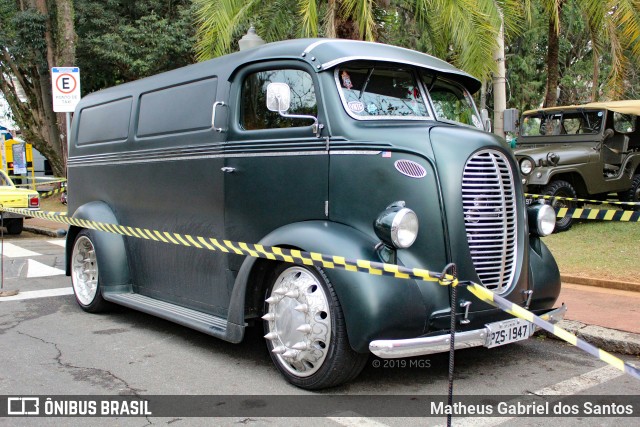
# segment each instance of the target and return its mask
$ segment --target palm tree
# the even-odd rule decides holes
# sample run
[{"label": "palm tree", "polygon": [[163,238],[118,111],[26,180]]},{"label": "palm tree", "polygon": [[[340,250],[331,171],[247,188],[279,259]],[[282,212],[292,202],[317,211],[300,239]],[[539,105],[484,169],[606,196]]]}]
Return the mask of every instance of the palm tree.
[{"label": "palm tree", "polygon": [[562,11],[568,1],[572,1],[576,8],[582,12],[589,31],[593,56],[593,63],[592,101],[596,101],[598,97],[598,84],[602,53],[605,47],[609,45],[611,60],[611,68],[605,88],[606,92],[605,97],[612,99],[619,99],[624,97],[625,80],[628,68],[640,58],[640,0],[543,0],[543,9],[549,18],[549,38],[547,58],[547,88],[545,98],[544,107],[556,106],[559,77],[559,42]]},{"label": "palm tree", "polygon": [[376,8],[389,6],[389,0],[329,0],[325,2],[314,0],[304,0],[300,1],[284,0],[195,0],[198,27],[196,48],[199,61],[229,53],[234,50],[233,42],[238,39],[243,29],[247,29],[250,23],[254,23],[259,33],[268,41],[273,41],[296,37],[316,37],[321,33],[325,36],[375,41],[380,23],[375,16]]}]

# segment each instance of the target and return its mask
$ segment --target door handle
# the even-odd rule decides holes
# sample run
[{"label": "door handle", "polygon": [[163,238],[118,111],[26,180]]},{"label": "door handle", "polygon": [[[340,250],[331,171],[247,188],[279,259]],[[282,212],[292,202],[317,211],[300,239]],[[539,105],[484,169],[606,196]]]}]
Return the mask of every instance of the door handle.
[{"label": "door handle", "polygon": [[233,173],[236,169],[232,167],[222,167],[221,170],[226,173]]},{"label": "door handle", "polygon": [[215,131],[220,133],[221,132],[226,132],[226,129],[221,127],[219,128],[215,128],[216,108],[219,106],[226,106],[228,105],[223,102],[219,101],[218,102],[214,102],[213,106],[212,117],[212,126]]}]

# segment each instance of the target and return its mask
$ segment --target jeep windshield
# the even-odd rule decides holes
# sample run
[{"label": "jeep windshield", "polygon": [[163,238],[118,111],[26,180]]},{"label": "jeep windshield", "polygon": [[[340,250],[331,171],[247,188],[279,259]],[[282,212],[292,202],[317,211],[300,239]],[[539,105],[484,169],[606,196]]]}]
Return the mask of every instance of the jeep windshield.
[{"label": "jeep windshield", "polygon": [[[349,115],[360,120],[393,119],[416,120],[426,120],[435,118],[439,120],[459,123],[476,127],[482,129],[482,124],[472,99],[467,90],[460,85],[424,71],[418,77],[411,67],[394,66],[389,64],[373,63],[362,64],[350,63],[337,68],[335,76],[343,104]],[[429,106],[424,87],[428,88],[432,107]]]},{"label": "jeep windshield", "polygon": [[562,135],[599,134],[602,128],[603,122],[605,116],[603,111],[592,111],[580,110],[582,111],[564,112],[542,112],[524,116],[522,122],[520,135],[525,137],[532,136],[553,136]]}]

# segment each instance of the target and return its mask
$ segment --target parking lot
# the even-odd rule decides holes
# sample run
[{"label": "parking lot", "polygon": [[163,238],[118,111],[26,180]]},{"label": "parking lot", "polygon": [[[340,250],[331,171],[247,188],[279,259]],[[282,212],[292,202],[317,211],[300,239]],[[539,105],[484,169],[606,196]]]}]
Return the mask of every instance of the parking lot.
[{"label": "parking lot", "polygon": [[[107,314],[93,315],[83,312],[74,300],[68,278],[63,273],[63,239],[26,236],[18,239],[7,239],[3,242],[4,288],[20,288],[19,296],[0,299],[0,331],[2,347],[0,366],[0,385],[4,395],[75,395],[142,396],[146,395],[267,397],[272,396],[315,396],[287,384],[273,366],[263,341],[261,328],[250,328],[243,343],[236,345],[224,342],[175,324],[125,308],[115,308]],[[545,337],[536,337],[522,343],[494,349],[477,348],[456,352],[454,395],[575,395],[618,395],[639,397],[640,383],[571,346]],[[445,396],[448,388],[448,355],[442,354],[409,359],[379,359],[372,356],[362,375],[349,384],[318,395],[336,394],[344,396],[379,395],[416,395]],[[381,417],[373,408],[369,414],[365,405],[359,412],[340,410],[327,416],[304,420],[305,425],[399,425],[407,422],[395,417]],[[290,416],[305,417],[306,411],[292,414],[290,408],[276,406],[282,402],[270,402],[288,418],[246,416],[252,412],[229,410],[216,424],[232,425],[237,423],[263,425],[281,422],[303,422]],[[165,424],[210,424],[210,420],[186,417],[182,411],[177,411],[175,417],[148,417],[123,419],[118,422],[128,425]],[[454,425],[494,425],[509,422],[510,418],[474,418],[454,417]],[[29,419],[13,418],[2,421],[10,425],[37,424],[59,425],[60,419],[52,418]],[[603,418],[562,419],[562,424],[583,423],[601,426]],[[424,425],[441,425],[446,423],[446,416],[411,421]],[[530,425],[541,425],[551,421],[545,418],[529,418]],[[112,418],[93,419],[90,424],[112,424]],[[632,418],[621,418],[615,422],[620,425],[633,425]]]}]

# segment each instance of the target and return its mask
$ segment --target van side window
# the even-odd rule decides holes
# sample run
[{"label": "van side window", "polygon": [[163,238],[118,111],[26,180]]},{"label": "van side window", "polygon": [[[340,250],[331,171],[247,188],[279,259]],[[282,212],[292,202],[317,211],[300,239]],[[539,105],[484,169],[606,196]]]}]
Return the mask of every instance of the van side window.
[{"label": "van side window", "polygon": [[317,116],[317,103],[312,78],[306,71],[292,69],[279,69],[262,71],[248,75],[243,82],[241,97],[241,105],[240,124],[246,130],[285,128],[310,126],[314,121],[306,119],[294,119],[282,117],[278,112],[268,111],[266,104],[266,92],[268,83],[277,82],[288,84],[291,90],[291,100],[290,107],[287,113]]}]

